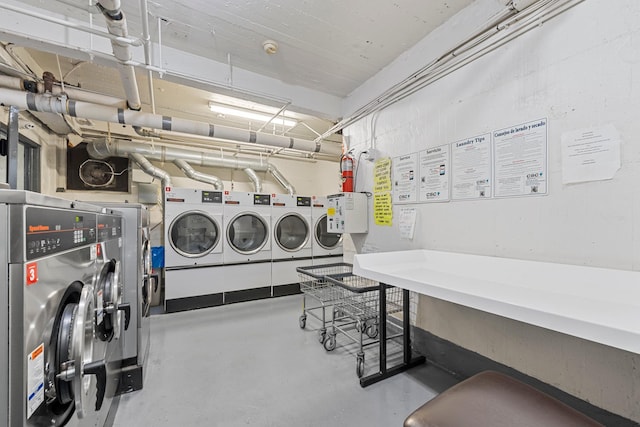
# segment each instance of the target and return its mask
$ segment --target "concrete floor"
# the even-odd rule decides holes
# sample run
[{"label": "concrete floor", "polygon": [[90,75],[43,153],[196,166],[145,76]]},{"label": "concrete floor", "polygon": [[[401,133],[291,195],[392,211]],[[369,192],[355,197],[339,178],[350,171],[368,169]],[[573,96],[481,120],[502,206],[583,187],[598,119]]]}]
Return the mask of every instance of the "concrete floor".
[{"label": "concrete floor", "polygon": [[[117,427],[147,426],[162,427],[218,426],[303,427],[336,426],[401,426],[406,415],[457,381],[433,366],[424,365],[363,389],[359,384],[356,374],[356,346],[339,335],[336,350],[327,353],[319,343],[315,329],[319,323],[309,319],[307,329],[300,330],[298,323],[301,307],[301,295],[291,296],[186,312],[152,316],[150,356],[143,390],[122,396],[113,425]],[[378,370],[374,346],[366,352],[365,375]]]}]

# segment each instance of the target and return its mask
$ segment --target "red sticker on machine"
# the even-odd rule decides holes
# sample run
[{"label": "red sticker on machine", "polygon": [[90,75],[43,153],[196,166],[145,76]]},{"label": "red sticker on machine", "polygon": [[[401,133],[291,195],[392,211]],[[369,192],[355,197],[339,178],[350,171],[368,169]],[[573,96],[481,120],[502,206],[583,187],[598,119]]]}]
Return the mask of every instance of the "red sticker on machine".
[{"label": "red sticker on machine", "polygon": [[37,263],[31,263],[26,265],[26,285],[28,286],[37,283],[38,279],[38,274]]}]

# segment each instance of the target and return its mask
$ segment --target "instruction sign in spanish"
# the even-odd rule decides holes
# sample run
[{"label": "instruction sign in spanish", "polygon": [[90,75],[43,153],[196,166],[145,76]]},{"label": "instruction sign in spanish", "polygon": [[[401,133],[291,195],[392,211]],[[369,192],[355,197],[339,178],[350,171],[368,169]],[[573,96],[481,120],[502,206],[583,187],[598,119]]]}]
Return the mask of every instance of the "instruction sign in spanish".
[{"label": "instruction sign in spanish", "polygon": [[494,197],[506,197],[547,194],[547,118],[541,119],[499,130],[493,132],[494,142]]},{"label": "instruction sign in spanish", "polygon": [[597,128],[585,129],[564,133],[562,137],[562,178],[564,184],[611,179],[621,166],[620,155],[620,146],[621,138],[616,128],[612,124]]},{"label": "instruction sign in spanish", "polygon": [[416,202],[417,198],[418,164],[418,153],[413,153],[394,158],[393,165],[393,203],[409,203]]},{"label": "instruction sign in spanish", "polygon": [[450,157],[450,145],[444,145],[438,147],[430,148],[419,153],[420,178],[419,187],[419,202],[426,202],[449,201],[449,195]]},{"label": "instruction sign in spanish", "polygon": [[452,152],[451,156],[452,162],[452,191],[451,198],[455,200],[474,199],[491,198],[492,188],[491,182],[492,172],[491,139],[491,134],[488,133],[455,142],[451,145]]},{"label": "instruction sign in spanish", "polygon": [[383,158],[376,161],[374,165],[374,201],[373,205],[374,213],[374,220],[376,225],[388,226],[392,226],[392,218],[393,214],[391,196],[391,158]]}]

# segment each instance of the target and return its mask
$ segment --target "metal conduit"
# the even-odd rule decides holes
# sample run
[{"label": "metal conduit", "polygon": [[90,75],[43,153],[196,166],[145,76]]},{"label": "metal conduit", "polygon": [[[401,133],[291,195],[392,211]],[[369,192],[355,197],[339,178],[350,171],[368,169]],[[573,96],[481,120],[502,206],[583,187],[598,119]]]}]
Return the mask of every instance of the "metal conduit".
[{"label": "metal conduit", "polygon": [[127,141],[111,141],[104,140],[90,142],[87,146],[87,150],[90,156],[97,159],[103,159],[114,156],[125,157],[135,154],[149,159],[166,162],[168,161],[183,160],[189,164],[210,167],[216,167],[239,170],[251,169],[254,173],[257,171],[269,173],[291,195],[295,195],[295,188],[274,165],[268,162],[263,162],[234,158],[222,158],[206,152],[199,152],[178,148],[156,145],[155,146]]},{"label": "metal conduit", "polygon": [[262,182],[255,171],[253,169],[249,168],[248,168],[243,169],[243,170],[252,182],[254,186],[254,190],[257,194],[258,193],[262,192]]},{"label": "metal conduit", "polygon": [[143,155],[136,153],[132,153],[128,156],[132,159],[141,167],[144,172],[151,176],[161,179],[163,187],[171,186],[171,178],[169,174],[165,171],[152,165]]},{"label": "metal conduit", "polygon": [[224,186],[222,180],[218,177],[213,175],[207,174],[197,171],[188,163],[182,159],[177,159],[172,162],[179,168],[183,171],[188,178],[213,185],[214,189],[219,190],[223,190]]}]

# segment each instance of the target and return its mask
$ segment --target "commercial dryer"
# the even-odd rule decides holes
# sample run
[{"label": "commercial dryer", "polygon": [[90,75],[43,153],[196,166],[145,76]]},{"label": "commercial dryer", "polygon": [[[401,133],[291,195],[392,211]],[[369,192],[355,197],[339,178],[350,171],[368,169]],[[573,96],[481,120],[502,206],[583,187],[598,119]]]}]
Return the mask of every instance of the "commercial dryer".
[{"label": "commercial dryer", "polygon": [[142,389],[150,342],[150,301],[156,281],[151,275],[151,265],[149,221],[149,211],[145,205],[133,203],[102,203],[101,205],[110,209],[121,215],[123,219],[122,230],[122,247],[123,255],[120,275],[123,288],[122,293],[122,299],[130,305],[130,325],[123,333],[122,342],[123,346],[122,353],[122,374],[120,380],[120,391],[125,392]]},{"label": "commercial dryer", "polygon": [[272,278],[273,296],[280,296],[299,292],[299,282],[296,268],[307,266],[311,263],[312,249],[311,197],[293,195],[273,194],[271,200],[272,260]]},{"label": "commercial dryer", "polygon": [[335,262],[342,262],[343,257],[342,234],[328,233],[327,228],[327,215],[328,201],[326,197],[318,196],[312,196],[312,214],[313,230],[312,253],[314,265],[323,264],[327,264]]},{"label": "commercial dryer", "polygon": [[223,264],[223,192],[197,189],[166,187],[165,192],[165,213],[164,217],[165,237],[165,310],[170,311],[194,307],[185,306],[185,302],[190,303],[195,298],[212,293],[208,281],[202,279],[207,276],[201,269]]},{"label": "commercial dryer", "polygon": [[0,288],[0,384],[5,384],[0,389],[0,425],[15,426],[103,426],[111,408],[119,374],[104,357],[105,343],[96,339],[96,312],[94,287],[97,280],[97,218],[100,208],[79,202],[73,202],[18,190],[0,190],[0,276],[5,285]]}]

